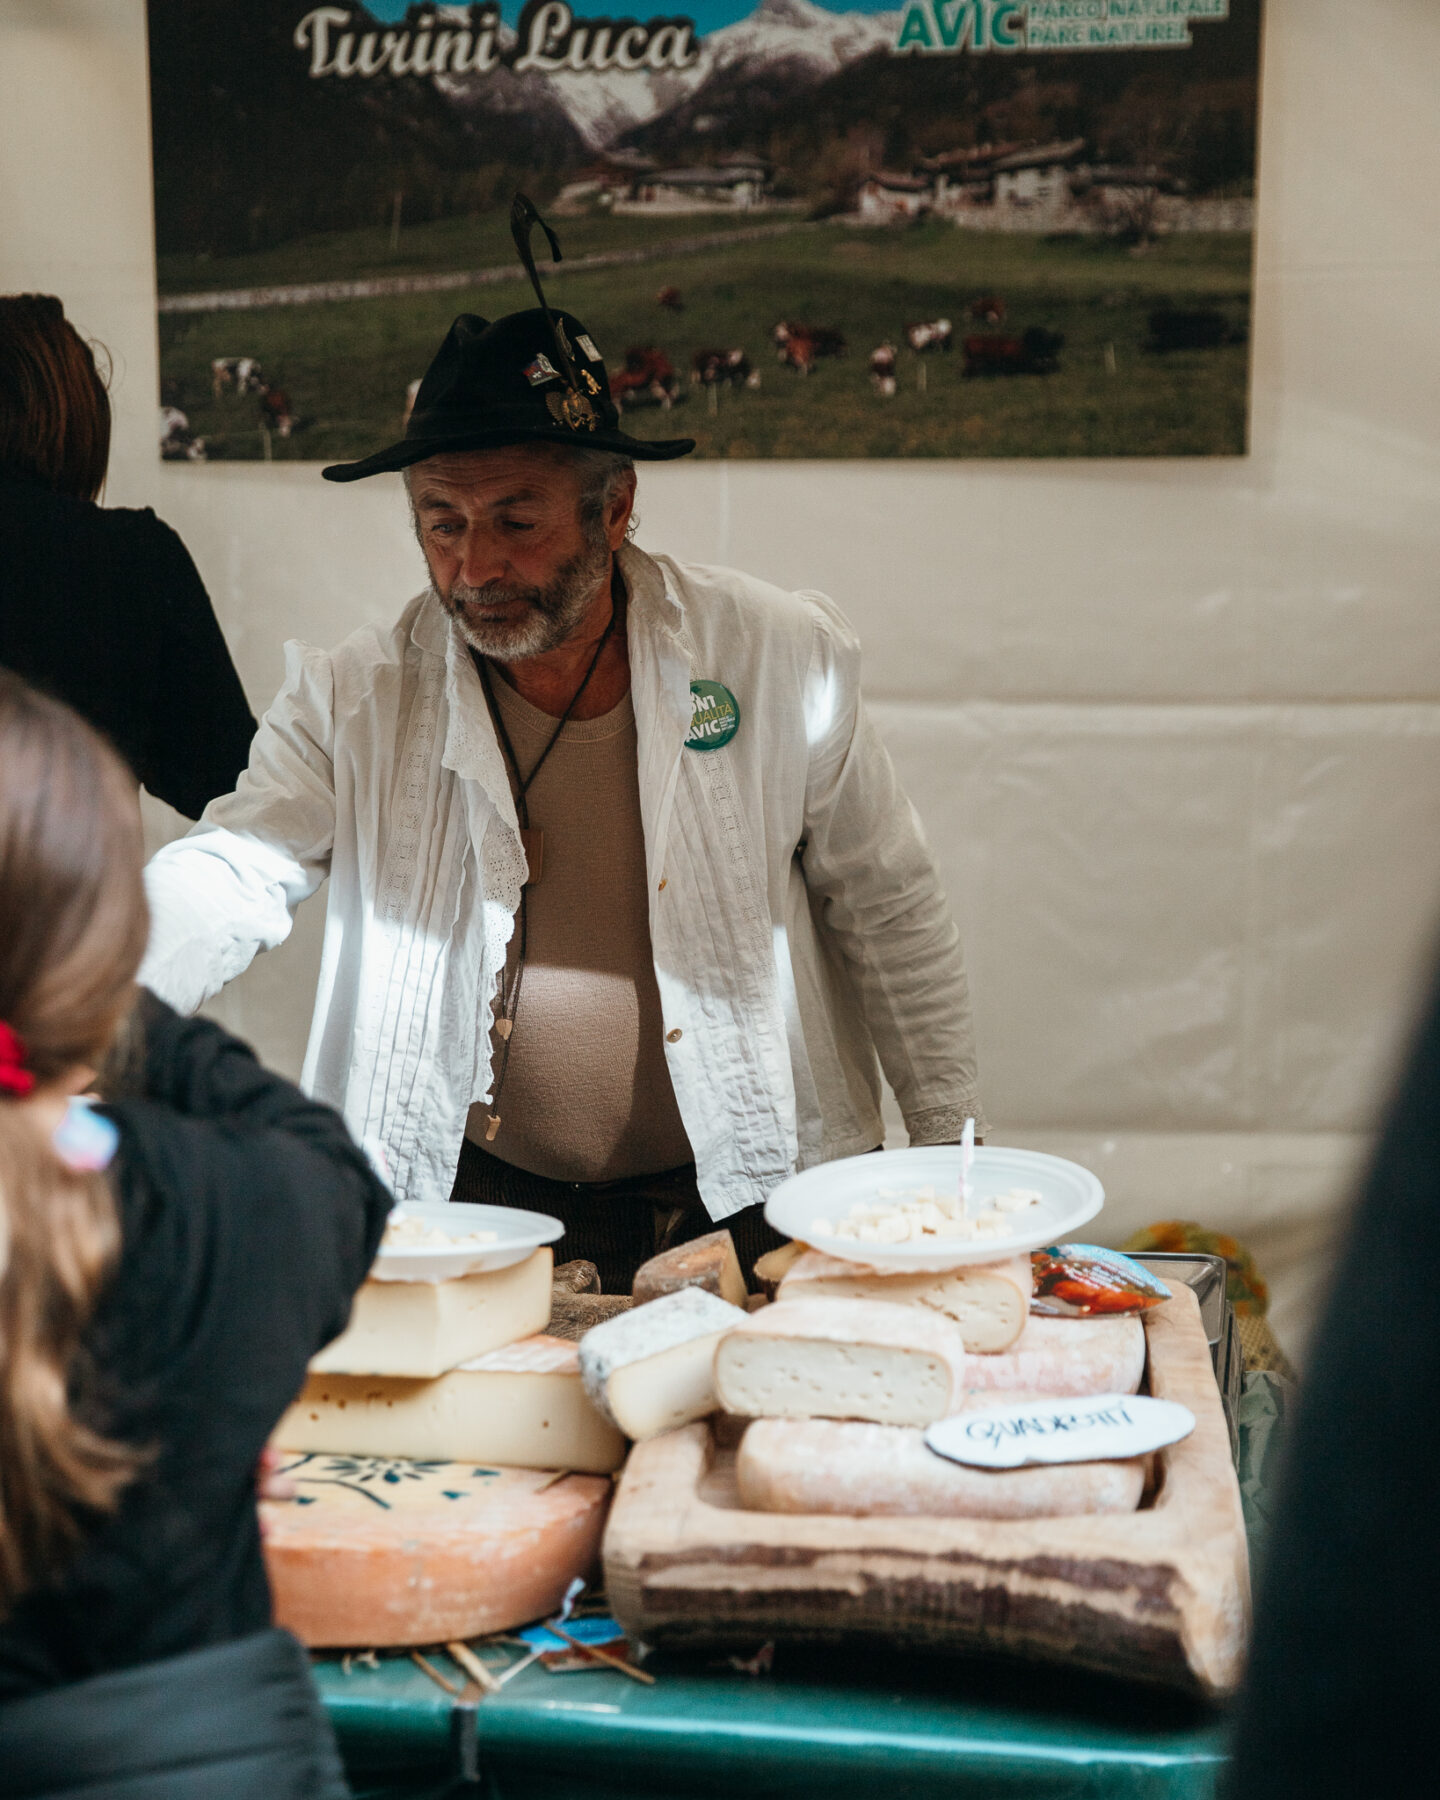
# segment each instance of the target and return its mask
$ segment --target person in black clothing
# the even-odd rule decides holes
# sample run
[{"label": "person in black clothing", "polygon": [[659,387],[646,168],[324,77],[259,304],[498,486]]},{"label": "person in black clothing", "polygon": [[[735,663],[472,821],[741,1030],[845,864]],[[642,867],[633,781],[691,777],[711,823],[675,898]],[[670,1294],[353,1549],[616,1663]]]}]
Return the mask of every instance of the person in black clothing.
[{"label": "person in black clothing", "polygon": [[1257,1594],[1255,1637],[1240,1703],[1228,1800],[1420,1800],[1440,1793],[1440,1764],[1426,1721],[1439,1674],[1440,1582],[1433,1539],[1440,1493],[1440,1440],[1433,1410],[1440,1387],[1440,1305],[1435,1286],[1434,1246],[1440,1206],[1440,988],[1437,984],[1347,1236],[1290,1425],[1280,1496]]},{"label": "person in black clothing", "polygon": [[[142,1795],[159,1800],[335,1800],[347,1791],[300,1645],[272,1626],[255,1497],[257,1462],[313,1355],[340,1332],[382,1235],[390,1197],[336,1114],[260,1067],[249,1049],[209,1022],[183,1019],[132,985],[147,930],[138,821],[121,763],[72,712],[0,671],[0,1791],[9,1796]],[[88,1087],[117,1037],[132,1040],[124,1096],[92,1108],[69,1098]]]},{"label": "person in black clothing", "polygon": [[90,350],[66,320],[60,300],[48,296],[0,296],[0,664],[73,706],[118,748],[142,786],[183,814],[197,818],[211,798],[232,791],[247,760],[255,723],[201,578],[181,539],[149,509],[103,509],[95,504],[107,467],[110,430],[109,399]]}]

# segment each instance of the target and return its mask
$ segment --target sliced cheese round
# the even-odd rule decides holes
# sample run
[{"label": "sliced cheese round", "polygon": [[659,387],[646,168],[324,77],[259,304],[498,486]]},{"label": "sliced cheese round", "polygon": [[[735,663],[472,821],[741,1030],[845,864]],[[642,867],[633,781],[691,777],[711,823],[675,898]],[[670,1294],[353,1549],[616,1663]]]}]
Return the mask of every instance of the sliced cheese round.
[{"label": "sliced cheese round", "polygon": [[760,1419],[748,1426],[738,1453],[736,1471],[741,1502],[748,1509],[769,1512],[863,1516],[910,1516],[1024,1519],[1135,1511],[1145,1484],[1147,1458],[997,1471],[961,1466],[928,1449],[922,1430],[826,1419]]},{"label": "sliced cheese round", "polygon": [[262,1503],[265,1557],[274,1598],[274,1619],[310,1647],[381,1647],[431,1644],[504,1630],[554,1612],[573,1578],[588,1575],[596,1561],[612,1484],[604,1477],[490,1467],[468,1462],[418,1462],[367,1456],[318,1454],[297,1457],[281,1467],[299,1489],[296,1500]]},{"label": "sliced cheese round", "polygon": [[785,1299],[743,1319],[720,1343],[715,1360],[715,1389],[724,1411],[750,1417],[863,1419],[890,1425],[926,1425],[949,1414],[962,1387],[968,1363],[959,1331],[952,1322],[921,1308],[863,1299]]},{"label": "sliced cheese round", "polygon": [[1138,1392],[1145,1368],[1146,1346],[1144,1326],[1139,1316],[1056,1318],[1035,1315],[1029,1319],[1022,1334],[1009,1349],[998,1354],[972,1357],[967,1364],[965,1382],[969,1388],[1007,1390],[1017,1395],[1080,1396],[1094,1394],[1132,1394]]},{"label": "sliced cheese round", "polygon": [[456,1460],[604,1473],[620,1467],[627,1449],[622,1435],[593,1405],[582,1387],[576,1344],[539,1334],[485,1355],[433,1379],[312,1373],[276,1429],[272,1440],[286,1451],[325,1451],[385,1457]]},{"label": "sliced cheese round", "polygon": [[974,1265],[947,1272],[896,1273],[883,1271],[810,1250],[797,1259],[782,1278],[777,1297],[781,1302],[805,1298],[864,1299],[925,1307],[958,1326],[966,1351],[988,1353],[1008,1349],[1022,1333],[1028,1318],[1032,1291],[1031,1263],[1028,1255],[989,1265]]}]

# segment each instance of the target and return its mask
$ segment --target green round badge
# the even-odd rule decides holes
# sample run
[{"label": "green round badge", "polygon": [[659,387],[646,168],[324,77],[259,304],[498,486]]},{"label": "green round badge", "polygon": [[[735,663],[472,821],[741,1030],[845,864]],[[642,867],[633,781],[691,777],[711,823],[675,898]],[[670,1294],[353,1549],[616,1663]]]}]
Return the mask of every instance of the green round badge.
[{"label": "green round badge", "polygon": [[734,695],[720,683],[704,680],[691,682],[692,704],[692,718],[685,746],[694,751],[712,751],[730,742],[738,731],[741,717],[739,705]]}]

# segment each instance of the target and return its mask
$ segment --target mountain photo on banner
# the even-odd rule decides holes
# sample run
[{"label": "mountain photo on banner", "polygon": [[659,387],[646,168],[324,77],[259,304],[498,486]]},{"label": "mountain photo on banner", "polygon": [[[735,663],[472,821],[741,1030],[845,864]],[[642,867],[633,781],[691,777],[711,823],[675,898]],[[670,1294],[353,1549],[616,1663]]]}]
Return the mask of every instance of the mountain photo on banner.
[{"label": "mountain photo on banner", "polygon": [[376,448],[400,434],[417,381],[457,312],[492,318],[533,303],[507,230],[512,194],[527,192],[554,226],[565,260],[541,267],[550,297],[587,321],[633,434],[696,437],[700,455],[750,458],[1238,455],[1246,450],[1262,0],[905,0],[884,9],[789,0],[714,0],[646,19],[585,10],[586,0],[422,6],[395,0],[148,0],[161,360],[161,454],[170,460],[338,460]]}]

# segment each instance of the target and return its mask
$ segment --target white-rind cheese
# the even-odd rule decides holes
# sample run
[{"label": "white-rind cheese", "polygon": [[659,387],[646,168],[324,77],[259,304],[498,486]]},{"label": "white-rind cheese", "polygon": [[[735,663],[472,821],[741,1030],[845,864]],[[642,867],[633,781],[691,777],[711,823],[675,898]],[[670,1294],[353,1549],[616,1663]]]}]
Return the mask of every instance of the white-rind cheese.
[{"label": "white-rind cheese", "polygon": [[439,1461],[469,1461],[506,1466],[608,1473],[621,1466],[627,1448],[620,1432],[591,1405],[581,1382],[576,1344],[537,1335],[488,1354],[434,1379],[313,1373],[275,1431],[274,1442],[286,1451]]},{"label": "white-rind cheese", "polygon": [[311,1372],[422,1377],[436,1376],[482,1354],[544,1330],[551,1312],[552,1251],[546,1246],[510,1267],[433,1282],[366,1280],[356,1294],[347,1329],[311,1361]]},{"label": "white-rind cheese", "polygon": [[947,1272],[896,1273],[883,1271],[810,1250],[799,1258],[782,1279],[777,1297],[781,1303],[804,1298],[863,1299],[924,1307],[950,1320],[959,1328],[966,1351],[988,1353],[1005,1350],[1019,1338],[1028,1318],[1033,1283],[1029,1255],[994,1264],[967,1267]]},{"label": "white-rind cheese", "polygon": [[958,1328],[950,1321],[919,1307],[862,1299],[785,1299],[746,1318],[721,1343],[716,1355],[715,1383],[721,1406],[729,1413],[752,1417],[863,1419],[890,1425],[927,1425],[951,1412],[969,1363]]},{"label": "white-rind cheese", "polygon": [[741,1310],[703,1289],[687,1288],[638,1307],[595,1327],[579,1342],[579,1362],[586,1390],[594,1404],[630,1438],[640,1441],[714,1412],[716,1404],[712,1370],[717,1342],[747,1316]]},{"label": "white-rind cheese", "polygon": [[1008,1350],[995,1355],[972,1357],[966,1367],[967,1388],[1007,1390],[1016,1395],[1078,1396],[1109,1393],[1130,1394],[1138,1392],[1145,1366],[1146,1346],[1144,1326],[1138,1316],[1054,1318],[1035,1315],[1029,1319],[1022,1334]]},{"label": "white-rind cheese", "polygon": [[928,1449],[921,1429],[822,1419],[766,1419],[755,1420],[747,1429],[738,1452],[736,1474],[741,1501],[747,1509],[780,1513],[1021,1519],[1135,1511],[1143,1493],[1147,1458],[996,1471],[962,1466]]}]

